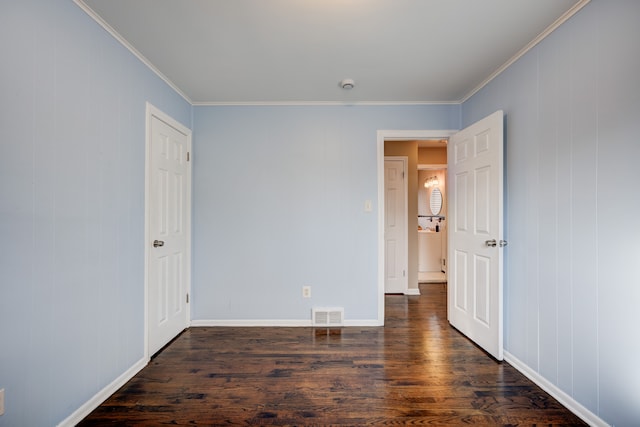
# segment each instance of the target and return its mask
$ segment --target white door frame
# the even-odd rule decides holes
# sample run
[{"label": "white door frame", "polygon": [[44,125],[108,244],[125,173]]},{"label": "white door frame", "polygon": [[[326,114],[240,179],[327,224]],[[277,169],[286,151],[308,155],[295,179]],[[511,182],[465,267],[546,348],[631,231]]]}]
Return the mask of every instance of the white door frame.
[{"label": "white door frame", "polygon": [[385,249],[384,232],[385,222],[384,209],[385,205],[384,194],[384,147],[385,141],[404,140],[415,140],[438,139],[448,138],[457,132],[457,130],[377,130],[377,161],[378,207],[378,317],[377,322],[380,326],[384,325],[384,321],[385,309],[384,305],[385,287]]},{"label": "white door frame", "polygon": [[[192,141],[192,134],[191,130],[162,111],[148,102],[147,101],[145,117],[146,121],[145,126],[145,217],[144,246],[145,250],[144,257],[144,357],[147,362],[150,360],[149,347],[148,297],[149,293],[149,260],[151,247],[150,242],[150,195],[151,175],[150,160],[151,152],[150,148],[152,135],[151,128],[152,117],[156,117],[187,136],[187,151],[191,153]],[[186,270],[186,291],[189,296],[191,292],[191,216],[192,184],[192,168],[189,168],[189,173],[187,174],[186,209],[185,215],[186,219],[186,238],[187,242],[185,266]],[[186,306],[186,325],[189,326],[191,317],[190,310],[191,305],[189,302]]]}]

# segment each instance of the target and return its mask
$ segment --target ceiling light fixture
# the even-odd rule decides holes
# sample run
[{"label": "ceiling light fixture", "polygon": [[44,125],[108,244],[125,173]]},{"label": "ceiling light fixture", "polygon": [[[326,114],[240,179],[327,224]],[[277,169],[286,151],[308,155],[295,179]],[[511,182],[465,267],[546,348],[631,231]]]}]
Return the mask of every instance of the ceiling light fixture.
[{"label": "ceiling light fixture", "polygon": [[355,83],[353,79],[345,79],[340,82],[340,86],[342,89],[349,90],[355,87]]}]

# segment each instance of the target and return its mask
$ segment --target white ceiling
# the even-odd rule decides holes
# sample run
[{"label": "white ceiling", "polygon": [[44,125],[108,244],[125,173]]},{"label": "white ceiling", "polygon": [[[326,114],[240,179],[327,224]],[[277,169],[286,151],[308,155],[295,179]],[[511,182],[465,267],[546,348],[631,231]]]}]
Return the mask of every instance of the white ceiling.
[{"label": "white ceiling", "polygon": [[[586,0],[75,0],[77,4],[113,32],[187,99],[194,104],[334,103],[452,103],[464,100],[537,41],[585,4]],[[355,79],[355,88],[349,91],[339,88],[339,82],[345,78]]]}]

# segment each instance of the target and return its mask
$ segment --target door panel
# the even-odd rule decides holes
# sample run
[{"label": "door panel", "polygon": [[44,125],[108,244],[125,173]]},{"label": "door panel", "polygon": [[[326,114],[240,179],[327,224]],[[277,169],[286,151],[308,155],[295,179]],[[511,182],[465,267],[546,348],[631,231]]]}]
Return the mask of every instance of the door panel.
[{"label": "door panel", "polygon": [[490,327],[490,310],[491,306],[490,302],[491,260],[487,257],[478,255],[474,255],[474,260],[475,264],[474,268],[475,272],[474,293],[475,297],[475,319],[486,327]]},{"label": "door panel", "polygon": [[468,301],[467,296],[467,292],[469,288],[468,281],[468,269],[467,265],[468,255],[467,253],[459,250],[455,250],[454,263],[454,280],[449,285],[449,289],[455,289],[455,292],[453,296],[453,300],[456,308],[464,312],[467,312],[467,305]]},{"label": "door panel", "polygon": [[450,213],[454,220],[450,236],[450,256],[451,264],[448,292],[449,307],[448,314],[450,323],[498,360],[503,358],[502,268],[503,208],[503,112],[499,111],[452,136],[449,149],[454,155],[450,157],[449,172],[452,183]]},{"label": "door panel", "polygon": [[490,193],[491,179],[491,168],[481,168],[475,171],[475,175],[476,195],[475,200],[476,204],[475,209],[475,227],[476,233],[481,234],[485,236],[489,236],[491,232],[490,228],[491,210],[490,212],[492,202]]},{"label": "door panel", "polygon": [[453,197],[455,210],[452,210],[455,225],[454,230],[460,232],[465,232],[468,230],[468,226],[467,222],[469,217],[467,206],[468,172],[463,172],[455,175],[453,188],[454,198]]}]

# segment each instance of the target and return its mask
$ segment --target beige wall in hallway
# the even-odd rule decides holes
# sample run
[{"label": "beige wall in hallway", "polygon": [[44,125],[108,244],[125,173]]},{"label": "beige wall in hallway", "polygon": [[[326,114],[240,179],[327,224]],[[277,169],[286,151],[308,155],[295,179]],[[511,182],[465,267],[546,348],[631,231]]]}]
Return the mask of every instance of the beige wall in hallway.
[{"label": "beige wall in hallway", "polygon": [[447,151],[446,147],[430,148],[425,147],[418,149],[418,164],[447,164]]}]

